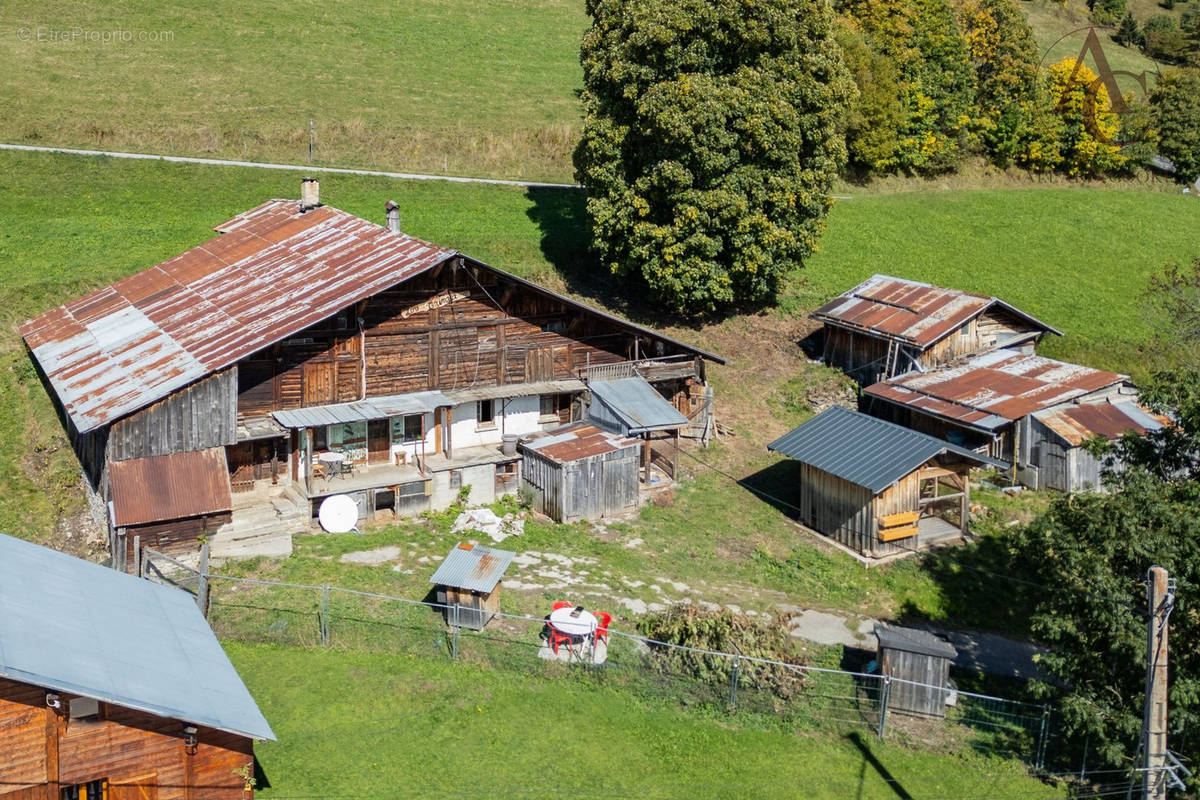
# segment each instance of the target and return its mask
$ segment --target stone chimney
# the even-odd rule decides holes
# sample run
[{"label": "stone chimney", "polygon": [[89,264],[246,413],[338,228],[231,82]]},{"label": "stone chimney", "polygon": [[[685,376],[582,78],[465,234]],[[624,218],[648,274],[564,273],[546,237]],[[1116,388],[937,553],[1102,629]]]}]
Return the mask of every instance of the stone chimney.
[{"label": "stone chimney", "polygon": [[302,179],[300,202],[300,208],[301,214],[321,205],[319,199],[319,183],[317,179],[307,177]]},{"label": "stone chimney", "polygon": [[399,208],[397,202],[390,200],[385,204],[386,218],[386,226],[389,231],[397,235],[401,235]]}]

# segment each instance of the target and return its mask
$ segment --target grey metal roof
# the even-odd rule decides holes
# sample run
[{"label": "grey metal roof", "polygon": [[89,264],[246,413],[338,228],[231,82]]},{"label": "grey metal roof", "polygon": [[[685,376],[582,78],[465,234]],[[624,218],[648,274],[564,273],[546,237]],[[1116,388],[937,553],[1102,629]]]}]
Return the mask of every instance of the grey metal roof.
[{"label": "grey metal roof", "polygon": [[276,738],[190,595],[0,533],[0,677],[87,697],[125,707],[258,739]]},{"label": "grey metal roof", "polygon": [[891,649],[950,659],[957,657],[957,650],[947,641],[927,631],[878,623],[875,630],[880,649]]},{"label": "grey metal roof", "polygon": [[485,593],[491,593],[515,556],[514,552],[460,542],[451,550],[430,579],[430,583]]},{"label": "grey metal roof", "polygon": [[[595,401],[599,401],[622,424],[624,434],[636,434],[649,431],[678,428],[688,425],[687,418],[657,392],[645,379],[637,376],[610,381],[592,381],[588,385]],[[597,416],[589,414],[602,422],[607,421]]]},{"label": "grey metal roof", "polygon": [[355,402],[318,406],[311,406],[299,409],[274,411],[272,415],[278,423],[287,428],[304,428],[370,420],[384,419],[389,417],[430,412],[441,406],[449,406],[454,404],[446,395],[438,391],[424,391],[414,393],[377,397]]},{"label": "grey metal roof", "polygon": [[910,429],[854,411],[835,406],[828,409],[768,445],[767,449],[805,463],[877,493],[888,487],[933,457],[945,453],[953,453],[974,462],[1006,468],[1007,464]]}]

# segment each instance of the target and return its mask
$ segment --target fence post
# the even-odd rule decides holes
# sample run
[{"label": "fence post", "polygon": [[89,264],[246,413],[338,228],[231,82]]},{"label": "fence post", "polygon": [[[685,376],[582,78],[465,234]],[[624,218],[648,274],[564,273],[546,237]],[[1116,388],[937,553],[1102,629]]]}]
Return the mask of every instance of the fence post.
[{"label": "fence post", "polygon": [[323,647],[328,647],[328,617],[329,595],[330,588],[328,584],[322,584],[321,588],[320,609],[320,619],[319,617],[321,642]]},{"label": "fence post", "polygon": [[454,606],[452,644],[452,659],[457,659],[458,653],[458,646],[459,624],[460,619],[459,614],[459,604],[456,599]]},{"label": "fence post", "polygon": [[134,535],[134,551],[135,557],[136,573],[139,578],[144,578],[143,561],[143,556],[141,546],[141,540],[140,535]]},{"label": "fence post", "polygon": [[198,577],[197,596],[196,598],[198,607],[205,619],[208,619],[208,602],[209,588],[208,575],[207,571],[209,566],[209,545],[206,540],[201,546]]},{"label": "fence post", "polygon": [[732,709],[736,712],[737,704],[737,692],[739,675],[740,657],[735,655],[733,661],[731,672],[730,681],[729,702]]},{"label": "fence post", "polygon": [[880,689],[880,699],[879,716],[877,732],[877,736],[881,739],[885,738],[887,713],[890,694],[890,687],[891,677],[887,675],[883,675],[881,680]]},{"label": "fence post", "polygon": [[1043,713],[1040,728],[1038,746],[1035,761],[1035,769],[1039,771],[1043,769],[1050,714],[1050,705],[1043,705]]}]

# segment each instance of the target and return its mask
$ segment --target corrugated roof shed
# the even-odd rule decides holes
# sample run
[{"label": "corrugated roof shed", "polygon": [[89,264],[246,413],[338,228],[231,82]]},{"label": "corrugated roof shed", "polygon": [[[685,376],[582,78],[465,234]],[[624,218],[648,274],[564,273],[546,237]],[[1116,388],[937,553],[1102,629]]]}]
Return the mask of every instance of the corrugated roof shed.
[{"label": "corrugated roof shed", "polygon": [[957,651],[949,642],[927,631],[878,623],[875,630],[880,649],[891,649],[950,659],[957,657]]},{"label": "corrugated roof shed", "polygon": [[110,468],[114,523],[118,527],[143,524],[231,511],[232,507],[229,474],[224,448],[217,448],[113,462]]},{"label": "corrugated roof shed", "polygon": [[1126,432],[1141,434],[1162,428],[1168,420],[1156,416],[1132,402],[1113,403],[1088,403],[1049,410],[1037,413],[1033,416],[1073,447],[1095,436],[1102,436],[1111,440],[1118,438]]},{"label": "corrugated roof shed", "polygon": [[1127,376],[1037,356],[1001,349],[973,358],[964,365],[923,373],[913,372],[866,387],[866,394],[979,429],[993,431],[1027,415],[1127,381]]},{"label": "corrugated roof shed", "polygon": [[83,696],[129,708],[259,739],[275,739],[269,726],[189,594],[0,534],[0,677]]},{"label": "corrugated roof shed", "polygon": [[521,443],[521,447],[561,464],[572,461],[640,445],[638,440],[627,438],[584,422],[576,422],[548,432],[543,436]]},{"label": "corrugated roof shed", "polygon": [[514,552],[461,542],[451,550],[430,579],[429,583],[488,594],[493,591],[515,556]]},{"label": "corrugated roof shed", "polygon": [[430,412],[439,407],[452,405],[452,401],[441,392],[433,390],[406,394],[385,396],[347,403],[318,406],[310,406],[298,409],[274,411],[271,415],[285,428],[304,428],[363,421],[384,419],[389,417]]},{"label": "corrugated roof shed", "polygon": [[1059,335],[1059,331],[997,298],[884,275],[877,274],[817,309],[811,316],[824,322],[900,340],[924,349],[956,330],[971,319],[994,306],[1028,322],[1033,327]]},{"label": "corrugated roof shed", "polygon": [[650,431],[680,428],[688,424],[687,418],[660,394],[643,378],[635,376],[611,381],[594,381],[587,384],[593,396],[593,404],[598,401],[609,414],[589,412],[589,417],[603,423],[616,422],[625,434],[632,435]]},{"label": "corrugated roof shed", "polygon": [[768,445],[767,449],[797,460],[877,493],[882,491],[937,455],[949,452],[976,463],[1004,467],[1004,463],[907,428],[851,410],[835,406],[824,411]]}]

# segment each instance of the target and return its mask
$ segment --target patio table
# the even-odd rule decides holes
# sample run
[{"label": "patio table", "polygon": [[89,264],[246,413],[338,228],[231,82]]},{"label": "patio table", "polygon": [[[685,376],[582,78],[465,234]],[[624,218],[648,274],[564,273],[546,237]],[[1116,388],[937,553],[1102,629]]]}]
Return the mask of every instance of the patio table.
[{"label": "patio table", "polygon": [[598,624],[594,615],[584,610],[575,615],[573,607],[566,607],[552,611],[549,617],[549,624],[559,632],[581,641],[596,630]]},{"label": "patio table", "polygon": [[318,453],[318,460],[326,466],[328,477],[334,477],[343,475],[343,467],[345,459],[345,453],[330,451]]}]

